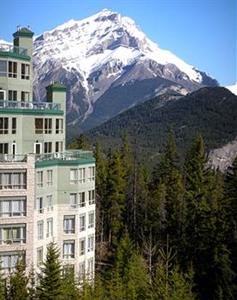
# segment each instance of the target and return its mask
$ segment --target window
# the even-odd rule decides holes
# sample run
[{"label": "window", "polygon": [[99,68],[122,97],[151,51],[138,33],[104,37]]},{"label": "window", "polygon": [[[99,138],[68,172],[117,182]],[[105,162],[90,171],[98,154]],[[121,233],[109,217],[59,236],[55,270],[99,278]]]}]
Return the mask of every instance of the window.
[{"label": "window", "polygon": [[46,237],[52,237],[53,235],[53,218],[48,218],[47,221],[47,228]]},{"label": "window", "polygon": [[77,183],[78,176],[78,172],[77,171],[79,170],[75,169],[70,169],[70,183],[73,184]]},{"label": "window", "polygon": [[43,221],[38,221],[37,224],[37,232],[38,240],[42,240],[43,238],[43,228],[44,224]]},{"label": "window", "polygon": [[78,273],[79,277],[79,280],[84,280],[85,274],[85,262],[81,262],[80,264],[79,262],[79,275]]},{"label": "window", "polygon": [[48,195],[46,196],[47,204],[47,211],[52,211],[53,209],[53,196],[52,195]]},{"label": "window", "polygon": [[45,134],[48,134],[52,133],[52,119],[47,118],[44,120],[44,124]]},{"label": "window", "polygon": [[0,77],[6,77],[7,75],[7,62],[5,61],[0,60]]},{"label": "window", "polygon": [[55,152],[63,152],[63,142],[56,142],[55,145]]},{"label": "window", "polygon": [[19,244],[26,243],[26,224],[18,224],[14,225],[10,224],[12,225],[2,225],[0,228],[0,243],[3,244]]},{"label": "window", "polygon": [[43,119],[41,118],[36,118],[35,121],[35,133],[38,134],[42,134],[43,132]]},{"label": "window", "polygon": [[24,197],[19,197],[21,198],[16,198],[10,199],[6,198],[2,199],[0,197],[0,217],[5,217],[26,216],[26,198]]},{"label": "window", "polygon": [[44,153],[52,153],[52,142],[45,142],[44,145]]},{"label": "window", "polygon": [[0,255],[0,259],[1,269],[6,270],[6,269],[10,271],[11,271],[15,268],[17,263],[19,259],[23,260],[24,263],[25,259],[25,255],[21,250],[21,253],[13,252],[1,253]]},{"label": "window", "polygon": [[85,238],[83,238],[79,240],[79,251],[80,255],[85,255]]},{"label": "window", "polygon": [[79,192],[79,207],[85,207],[85,192],[81,192],[80,194]]},{"label": "window", "polygon": [[65,259],[74,258],[75,256],[75,241],[64,241],[63,246],[63,258]]},{"label": "window", "polygon": [[94,250],[94,235],[90,235],[92,236],[88,236],[88,246],[87,251],[90,252]]},{"label": "window", "polygon": [[0,154],[8,154],[8,150],[9,146],[8,148],[8,143],[0,143]]},{"label": "window", "polygon": [[79,231],[81,232],[85,230],[86,226],[86,218],[85,214],[81,214],[79,218]]},{"label": "window", "polygon": [[87,273],[89,278],[93,278],[94,272],[94,258],[90,258],[89,260],[88,258],[87,265]]},{"label": "window", "polygon": [[16,118],[12,118],[12,134],[16,134],[17,124],[17,119]]},{"label": "window", "polygon": [[29,102],[30,100],[30,93],[26,91],[21,91],[21,101],[24,102]]},{"label": "window", "polygon": [[95,179],[95,167],[89,167],[89,179],[88,177],[89,181],[94,181]]},{"label": "window", "polygon": [[30,65],[28,64],[21,64],[21,79],[24,79],[29,80],[30,76]]},{"label": "window", "polygon": [[56,119],[56,134],[63,133],[63,119]]},{"label": "window", "polygon": [[79,176],[78,181],[79,179],[79,183],[84,183],[85,181],[85,168],[80,168],[78,171]]},{"label": "window", "polygon": [[47,183],[46,181],[47,185],[48,186],[52,186],[53,184],[53,170],[47,170]]},{"label": "window", "polygon": [[[5,102],[6,98],[6,91],[1,89],[0,87],[0,98],[1,102],[3,99]],[[0,75],[0,77],[1,77],[1,76]]]},{"label": "window", "polygon": [[70,193],[70,205],[72,208],[76,208],[77,204],[77,194],[76,193],[72,193],[71,195]]},{"label": "window", "polygon": [[37,264],[38,266],[42,264],[43,262],[43,247],[39,247],[41,248],[37,248]]},{"label": "window", "polygon": [[95,190],[90,190],[89,193],[89,205],[96,203],[95,202]]},{"label": "window", "polygon": [[9,90],[8,93],[8,100],[11,101],[17,101],[17,91],[15,90]]},{"label": "window", "polygon": [[94,228],[95,219],[94,221],[95,218],[94,211],[90,211],[92,212],[89,212],[88,217],[88,228]]},{"label": "window", "polygon": [[43,197],[37,197],[36,200],[37,209],[38,213],[43,213],[44,209],[43,211]]},{"label": "window", "polygon": [[5,170],[7,171],[1,171],[0,174],[0,189],[26,189],[26,171],[10,170],[12,171]]},{"label": "window", "polygon": [[43,187],[43,171],[37,171],[36,176],[36,183],[37,187]]},{"label": "window", "polygon": [[17,63],[15,62],[9,61],[8,64],[8,77],[15,78],[17,78]]},{"label": "window", "polygon": [[72,234],[75,233],[75,216],[64,216],[64,232],[68,234]]},{"label": "window", "polygon": [[8,125],[9,121],[8,123],[8,118],[0,118],[0,134],[8,134]]}]

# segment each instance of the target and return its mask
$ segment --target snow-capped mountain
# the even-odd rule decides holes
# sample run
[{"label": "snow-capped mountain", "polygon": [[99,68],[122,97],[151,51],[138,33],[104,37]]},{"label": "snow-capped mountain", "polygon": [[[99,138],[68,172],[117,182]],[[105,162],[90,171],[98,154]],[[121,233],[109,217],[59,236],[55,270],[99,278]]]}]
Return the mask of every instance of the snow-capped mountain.
[{"label": "snow-capped mountain", "polygon": [[106,9],[94,15],[79,21],[71,20],[37,37],[34,42],[35,96],[36,100],[45,98],[45,88],[51,81],[59,81],[67,86],[67,119],[69,124],[79,124],[81,129],[90,128],[101,123],[124,110],[155,95],[163,93],[170,89],[185,94],[206,85],[214,86],[218,84],[215,80],[186,63],[169,51],[161,49],[142,32],[132,19]]}]

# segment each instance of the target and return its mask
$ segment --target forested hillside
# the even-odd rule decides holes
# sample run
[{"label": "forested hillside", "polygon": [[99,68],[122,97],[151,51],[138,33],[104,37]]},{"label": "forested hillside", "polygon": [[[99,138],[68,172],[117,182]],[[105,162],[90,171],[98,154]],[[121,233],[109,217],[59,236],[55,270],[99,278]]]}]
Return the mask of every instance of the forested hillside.
[{"label": "forested hillside", "polygon": [[7,287],[0,277],[0,299],[14,300],[25,299],[126,300],[140,299],[169,300],[187,300],[191,299],[208,300],[236,299],[237,295],[237,222],[237,157],[225,175],[207,168],[204,143],[201,136],[197,136],[190,145],[182,165],[177,154],[174,136],[171,132],[160,160],[150,174],[137,160],[126,138],[123,139],[121,148],[110,152],[106,157],[101,153],[99,145],[96,146],[95,155],[97,162],[97,172],[96,176],[97,188],[96,199],[97,213],[96,265],[95,280],[93,285],[86,275],[75,279],[71,269],[64,266],[64,273],[59,262],[59,253],[54,244],[49,245],[46,260],[41,267],[42,273],[35,278],[33,269],[29,277],[25,275],[24,266],[21,262],[7,280]]},{"label": "forested hillside", "polygon": [[160,96],[128,110],[109,121],[96,128],[91,130],[87,134],[93,144],[97,140],[105,151],[111,147],[115,148],[122,144],[120,137],[126,132],[129,140],[136,151],[139,159],[153,164],[159,157],[164,148],[166,137],[171,127],[174,132],[176,137],[178,152],[183,159],[188,146],[194,137],[198,134],[202,134],[206,142],[206,150],[218,148],[235,139],[237,135],[237,97],[225,88],[217,87],[212,88],[204,88],[179,99],[167,101],[164,106],[164,98],[173,97],[173,95],[168,96],[166,95]]}]

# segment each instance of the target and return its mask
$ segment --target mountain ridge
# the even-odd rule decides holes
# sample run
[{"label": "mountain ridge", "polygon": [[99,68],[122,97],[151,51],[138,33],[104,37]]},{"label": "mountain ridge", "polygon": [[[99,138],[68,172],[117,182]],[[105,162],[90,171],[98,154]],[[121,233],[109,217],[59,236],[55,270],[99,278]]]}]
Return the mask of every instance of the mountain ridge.
[{"label": "mountain ridge", "polygon": [[190,145],[194,137],[199,134],[203,135],[207,151],[223,147],[228,143],[237,137],[237,120],[236,116],[237,108],[237,97],[224,87],[206,87],[185,96],[182,96],[176,93],[172,95],[165,94],[147,101],[120,114],[112,119],[97,127],[90,130],[86,134],[93,144],[97,141],[101,143],[102,147],[106,152],[109,148],[120,147],[121,137],[125,131],[137,154],[139,159],[153,162],[158,159],[164,148],[169,131],[172,129],[176,137],[177,145],[180,156],[184,159],[184,154]]},{"label": "mountain ridge", "polygon": [[[96,105],[97,101],[101,102],[105,98],[108,111],[110,107],[116,106],[117,110],[102,117],[103,122],[124,110],[124,105],[119,106],[123,99],[118,94],[114,99],[109,98],[113,89],[119,86],[121,91],[128,86],[136,85],[136,90],[133,95],[133,103],[129,103],[128,107],[136,104],[151,96],[162,93],[162,85],[158,85],[162,80],[167,82],[171,90],[176,88],[185,94],[206,85],[218,85],[217,81],[213,79],[203,72],[199,71],[176,56],[170,51],[161,49],[145,35],[131,18],[123,16],[115,12],[106,9],[90,17],[77,21],[71,20],[53,29],[42,34],[35,39],[34,63],[35,69],[35,98],[44,100],[45,96],[44,87],[52,81],[60,81],[68,87],[67,100],[67,123],[72,126],[76,125],[85,130],[92,127],[87,118],[93,120],[94,126],[100,124],[101,120],[93,117],[102,113],[100,105]],[[148,94],[140,96],[144,80],[151,80],[151,89]],[[153,79],[158,79],[155,87]],[[137,88],[141,82],[141,89]]]}]

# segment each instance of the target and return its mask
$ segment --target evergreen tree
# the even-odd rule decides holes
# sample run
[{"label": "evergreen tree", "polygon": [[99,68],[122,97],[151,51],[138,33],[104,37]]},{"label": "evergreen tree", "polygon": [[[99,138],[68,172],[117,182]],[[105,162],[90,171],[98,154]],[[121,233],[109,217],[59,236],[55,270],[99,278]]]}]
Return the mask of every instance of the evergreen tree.
[{"label": "evergreen tree", "polygon": [[107,200],[108,210],[107,208],[108,214],[108,219],[109,243],[113,248],[117,247],[119,239],[122,235],[124,228],[124,221],[125,195],[125,190],[126,184],[125,177],[125,173],[121,159],[120,152],[116,152],[113,154],[109,154],[108,170],[106,194]]},{"label": "evergreen tree", "polygon": [[227,242],[228,249],[230,250],[230,257],[232,264],[232,269],[234,273],[233,283],[234,283],[233,291],[234,299],[236,299],[237,297],[237,254],[236,256],[237,250],[237,157],[236,157],[231,167],[227,171],[225,179],[225,192],[226,208],[228,211],[226,215],[226,223],[228,227]]},{"label": "evergreen tree", "polygon": [[5,295],[6,297],[6,279],[4,279],[1,271],[2,271],[0,267],[0,300],[4,300],[6,299]]},{"label": "evergreen tree", "polygon": [[186,192],[185,196],[187,211],[186,217],[185,244],[183,248],[183,252],[185,256],[183,263],[186,264],[186,270],[190,263],[193,267],[195,288],[201,299],[231,299],[230,283],[231,279],[231,275],[230,262],[227,249],[225,243],[225,233],[221,219],[221,214],[223,213],[221,204],[222,194],[220,187],[214,172],[207,169],[205,165],[205,159],[204,144],[202,139],[199,135],[195,140],[187,156],[185,163]]},{"label": "evergreen tree", "polygon": [[61,270],[61,266],[59,260],[59,252],[54,243],[50,243],[47,248],[47,252],[46,259],[43,264],[43,267],[41,268],[41,272],[39,275],[39,286],[37,286],[38,296],[40,300],[43,299],[51,300],[55,300],[59,299],[62,294],[62,289]]},{"label": "evergreen tree", "polygon": [[14,300],[23,300],[27,299],[28,295],[27,287],[28,281],[28,279],[25,273],[25,266],[23,262],[19,260],[16,266],[16,270],[10,275],[9,283],[9,287],[8,294],[9,299]]},{"label": "evergreen tree", "polygon": [[32,265],[29,275],[28,292],[28,298],[29,300],[33,300],[36,299],[36,290],[35,273]]},{"label": "evergreen tree", "polygon": [[77,149],[86,150],[90,149],[90,144],[88,139],[84,134],[80,134],[80,136],[73,141],[69,146],[70,149]]},{"label": "evergreen tree", "polygon": [[164,153],[159,163],[155,169],[153,173],[152,184],[153,189],[158,196],[157,191],[162,188],[165,192],[165,198],[163,201],[163,209],[165,217],[163,221],[162,235],[164,242],[168,233],[170,242],[172,247],[178,251],[181,247],[180,244],[183,238],[184,216],[185,211],[183,178],[177,166],[178,162],[177,161],[178,157],[176,149],[176,145],[174,135],[172,131],[170,131]]},{"label": "evergreen tree", "polygon": [[75,281],[75,279],[74,270],[73,270],[69,268],[64,270],[64,273],[62,277],[62,294],[60,298],[60,299],[64,300],[62,299],[72,300],[77,299],[77,298],[79,294],[77,284]]},{"label": "evergreen tree", "polygon": [[142,299],[146,300],[151,299],[151,295],[149,281],[149,277],[147,272],[147,268],[144,260],[141,255],[140,255],[135,252],[134,252],[131,257],[128,264],[127,269],[127,271],[123,279],[124,284],[125,288],[125,299],[132,299],[130,300],[137,299],[142,300]]},{"label": "evergreen tree", "polygon": [[159,254],[159,259],[157,265],[156,272],[153,284],[153,299],[162,300],[191,300],[195,298],[192,292],[192,277],[189,275],[185,275],[181,273],[179,269],[175,264],[175,254],[169,246],[167,238],[167,243],[165,248],[160,249]]}]

